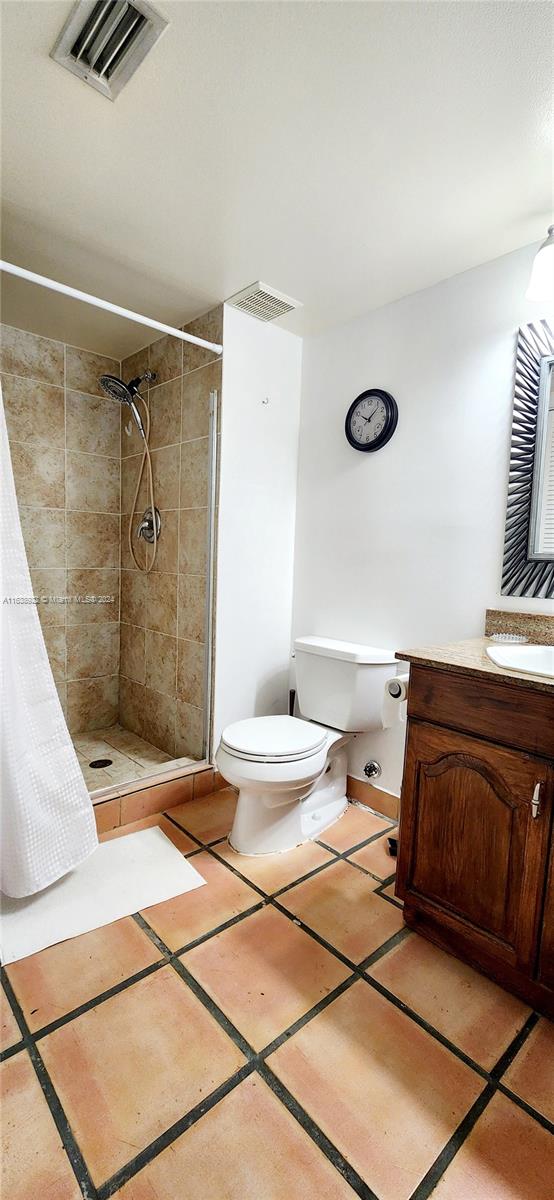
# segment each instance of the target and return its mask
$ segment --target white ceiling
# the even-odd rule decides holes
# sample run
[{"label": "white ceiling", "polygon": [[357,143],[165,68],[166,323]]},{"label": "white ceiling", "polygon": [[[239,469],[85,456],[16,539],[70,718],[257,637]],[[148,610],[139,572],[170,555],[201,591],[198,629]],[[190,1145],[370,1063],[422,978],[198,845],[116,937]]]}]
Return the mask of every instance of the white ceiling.
[{"label": "white ceiling", "polygon": [[[542,237],[551,214],[552,6],[545,2],[487,2],[203,3],[154,0],[171,25],[113,104],[49,59],[49,52],[72,4],[61,0],[10,0],[3,4],[3,257],[162,320],[179,323],[259,278],[303,301],[305,307],[282,323],[299,333],[320,330]],[[5,282],[3,319],[92,348],[124,355],[152,338],[146,331],[20,282]]]}]

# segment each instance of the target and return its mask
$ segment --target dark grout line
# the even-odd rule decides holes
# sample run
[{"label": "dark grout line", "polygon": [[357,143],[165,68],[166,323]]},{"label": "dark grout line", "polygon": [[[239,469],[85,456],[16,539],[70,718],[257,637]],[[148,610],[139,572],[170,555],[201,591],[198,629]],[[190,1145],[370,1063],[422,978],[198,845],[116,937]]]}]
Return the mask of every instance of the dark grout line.
[{"label": "dark grout line", "polygon": [[364,973],[372,966],[397,946],[407,939],[411,934],[412,931],[406,926],[404,927],[391,936],[388,940],[360,962],[358,969]]},{"label": "dark grout line", "polygon": [[[237,877],[260,895],[268,903],[272,903],[301,884],[331,868],[339,861],[347,859],[345,855],[335,855],[329,860],[273,892],[267,892],[247,877],[226,859],[221,858],[211,845],[205,849]],[[365,869],[359,868],[365,875],[369,874]],[[288,909],[285,915],[290,916]],[[349,864],[356,867],[356,864]]]},{"label": "dark grout line", "polygon": [[175,819],[171,815],[171,810],[164,811],[162,815],[176,828],[182,833],[184,833],[192,840],[196,843],[199,849],[204,849],[205,847],[201,840],[184,827]]},{"label": "dark grout line", "polygon": [[338,851],[326,843],[321,839],[314,839],[321,847],[334,853],[339,859],[343,859],[365,847],[377,841],[390,835],[391,829],[395,827],[397,823],[392,823],[388,828],[376,833],[343,851]]},{"label": "dark grout line", "polygon": [[386,900],[390,903],[394,903],[398,907],[403,907],[402,902],[395,897],[389,897],[384,895],[384,890],[396,882],[396,871],[391,876],[381,882],[375,890],[375,894]]},{"label": "dark grout line", "polygon": [[[223,835],[208,842],[205,842],[187,828],[179,823],[176,819],[171,816],[171,810],[165,810],[160,815],[166,818],[173,826],[186,835],[197,844],[198,850],[203,850],[221,843],[227,841],[227,835]],[[196,853],[196,850],[188,853]]]},{"label": "dark grout line", "polygon": [[0,1052],[0,1063],[4,1062],[25,1048],[25,1044],[24,1040],[21,1040],[4,1049],[4,1051]]},{"label": "dark grout line", "polygon": [[410,1196],[409,1200],[428,1200],[440,1179],[457,1154],[495,1093],[495,1088],[492,1083],[488,1083],[439,1154],[430,1168]]},{"label": "dark grout line", "polygon": [[0,966],[0,978],[6,998],[10,1006],[22,1037],[22,1043],[26,1044],[32,1035],[29,1029],[21,1007],[18,1001],[11,983],[5,965]]},{"label": "dark grout line", "polygon": [[199,846],[195,848],[195,849],[184,854],[184,856],[187,861],[196,856],[200,855],[204,850],[204,846]]},{"label": "dark grout line", "polygon": [[[356,970],[286,1030],[259,1052],[254,1049],[184,965],[152,930],[152,939],[157,947],[164,950],[168,961],[199,1000],[246,1057],[247,1062],[218,1093],[214,1093],[209,1107],[212,1107],[252,1070],[256,1070],[285,1105],[322,1152],[343,1176],[362,1200],[378,1200],[375,1194],[346,1161],[330,1140],[323,1134],[298,1102],[277,1079],[267,1065],[266,1058],[360,979]],[[121,1172],[99,1190],[99,1200],[107,1200],[121,1184],[133,1175],[191,1125],[209,1109],[205,1108],[200,1111],[194,1110],[178,1122],[165,1134],[126,1166],[124,1180]],[[148,934],[148,924],[141,916],[139,924]]]},{"label": "dark grout line", "polygon": [[2,983],[13,1013],[23,1034],[23,1047],[28,1053],[43,1094],[59,1134],[64,1149],[84,1200],[97,1200],[97,1192],[79,1147],[73,1135],[69,1122],[45,1064],[36,1046],[12,986],[3,968],[2,971]]},{"label": "dark grout line", "polygon": [[266,1062],[258,1066],[258,1073],[280,1101],[287,1109],[305,1132],[349,1185],[360,1200],[379,1200],[376,1194],[354,1169],[341,1153],[299,1103],[293,1095],[270,1069]]},{"label": "dark grout line", "polygon": [[[497,1083],[490,1073],[452,1042],[443,1034],[376,980],[366,973],[373,963],[378,961],[403,940],[407,939],[412,931],[406,926],[360,963],[354,963],[308,925],[297,917],[280,903],[278,897],[313,875],[329,868],[337,861],[344,860],[358,847],[353,847],[339,854],[326,846],[335,855],[329,861],[275,893],[266,893],[226,860],[220,858],[212,848],[213,844],[203,848],[230,870],[237,877],[254,890],[270,905],[274,907],[353,972],[352,984],[358,977],[374,989],[467,1066],[489,1082]],[[390,885],[395,879],[395,873],[380,883],[374,894],[380,894],[380,889]],[[384,831],[366,840],[362,845],[371,843],[386,835]],[[401,906],[381,894],[380,898],[391,903],[401,911]],[[535,1118],[543,1125],[545,1118],[538,1111]],[[237,923],[249,914],[240,914],[232,923]],[[525,1106],[530,1115],[535,1116],[535,1110],[530,1106]],[[310,1011],[309,1020],[318,1013]],[[286,1041],[288,1030],[282,1036]],[[520,1107],[524,1106],[525,1102],[520,1102]],[[210,934],[204,940],[209,940]],[[332,999],[337,997],[332,993]]]},{"label": "dark grout line", "polygon": [[264,1061],[314,1018],[322,1012],[345,992],[355,983],[359,981],[358,973],[352,973],[284,1031],[264,1047],[259,1053],[259,1058]]},{"label": "dark grout line", "polygon": [[396,878],[396,870],[389,876],[381,881],[380,887],[376,889],[376,894],[380,894],[384,888],[389,886],[395,882]]},{"label": "dark grout line", "polygon": [[228,1095],[247,1077],[254,1071],[254,1063],[246,1062],[233,1076],[218,1087],[202,1101],[150,1143],[123,1167],[98,1188],[98,1200],[107,1200],[154,1159]]},{"label": "dark grout line", "polygon": [[148,976],[156,972],[165,965],[165,959],[159,960],[101,993],[74,1009],[35,1031],[32,1036],[35,1041],[40,1040],[114,996],[119,994]]},{"label": "dark grout line", "polygon": [[403,904],[395,898],[387,896],[380,890],[376,890],[375,893],[377,895],[383,900],[387,903],[395,907],[402,912],[403,910]]},{"label": "dark grout line", "polygon": [[374,894],[380,895],[379,887],[386,885],[386,881],[381,879],[367,868],[353,861],[348,856],[345,860],[351,866],[364,875],[368,877],[374,882],[378,884],[378,887],[373,889]]},{"label": "dark grout line", "polygon": [[539,1015],[533,1011],[527,1019],[508,1047],[502,1054],[493,1068],[487,1073],[488,1084],[439,1155],[424,1178],[411,1196],[409,1200],[427,1200],[439,1180],[474,1127],[476,1122],[495,1094],[500,1091],[507,1096],[545,1128],[554,1133],[554,1125],[545,1117],[522,1101],[499,1081],[501,1076],[512,1062],[539,1020]]},{"label": "dark grout line", "polygon": [[266,892],[255,883],[250,880],[240,872],[237,868],[233,866],[226,860],[220,857],[213,846],[206,846],[205,849],[219,864],[225,867],[239,879],[247,885],[263,899],[267,903],[270,897]]},{"label": "dark grout line", "polygon": [[314,868],[310,871],[299,877],[290,883],[283,886],[270,894],[273,899],[277,898],[293,889],[301,884],[310,880],[335,864],[337,860],[333,858]]},{"label": "dark grout line", "polygon": [[132,918],[156,947],[166,963],[172,957],[172,952],[158,935],[153,928],[145,919],[140,912],[132,914]]},{"label": "dark grout line", "polygon": [[498,1081],[509,1067],[526,1040],[539,1020],[539,1014],[533,1011],[526,1020],[518,1033],[501,1056],[494,1067],[491,1072],[491,1077]]},{"label": "dark grout line", "polygon": [[554,1123],[549,1120],[544,1114],[537,1110],[516,1093],[512,1091],[509,1087],[501,1082],[497,1082],[497,1090],[509,1099],[546,1130],[554,1136]]},{"label": "dark grout line", "polygon": [[[314,843],[329,852],[333,857],[329,860],[273,892],[266,892],[242,873],[227,860],[217,855],[217,846],[229,840],[225,837],[208,843],[201,843],[198,850],[189,853],[189,858],[199,852],[200,848],[211,854],[246,884],[267,900],[273,899],[284,894],[332,866],[339,861],[348,861],[348,856],[357,850],[378,840],[386,835],[390,831],[386,830],[376,834],[343,852],[338,852],[317,839],[313,839]],[[380,880],[358,864],[349,864],[377,881],[382,888],[394,880],[395,873],[384,881]],[[178,825],[176,821],[172,820],[168,812],[163,814],[180,830],[196,841],[200,840],[184,826]],[[376,894],[380,894],[379,889],[375,889]],[[388,897],[382,898],[390,902]]]},{"label": "dark grout line", "polygon": [[358,965],[351,960],[315,931],[293,913],[285,908],[278,900],[270,899],[269,904],[276,909],[320,945],[328,951],[344,965],[352,971],[358,971]]},{"label": "dark grout line", "polygon": [[254,1049],[221,1008],[216,1004],[198,981],[185,966],[179,958],[171,963],[176,972],[224,1031],[248,1060],[252,1060],[256,1053]]},{"label": "dark grout line", "polygon": [[[183,1117],[140,1153],[115,1175],[98,1189],[98,1193],[85,1191],[77,1173],[83,1196],[90,1200],[107,1200],[127,1179],[132,1177],[193,1124],[231,1091],[254,1069],[258,1071],[296,1118],[305,1130],[341,1173],[344,1161],[340,1153],[318,1128],[295,1099],[291,1096],[292,1109],[286,1101],[285,1094],[289,1095],[277,1081],[277,1088],[270,1083],[265,1060],[291,1037],[328,1007],[358,980],[370,982],[362,969],[383,956],[411,932],[407,928],[401,930],[380,947],[360,965],[350,964],[353,968],[352,974],[297,1021],[258,1053],[251,1046],[190,973],[139,913],[134,918],[163,956],[161,962],[153,965],[156,970],[165,964],[171,965],[240,1050],[247,1055],[247,1061],[239,1071],[202,1103]],[[464,1055],[457,1048],[404,1005],[384,989],[378,988],[382,994],[435,1037],[483,1077],[488,1078],[487,1073]],[[349,1174],[343,1175],[359,1196],[373,1198],[374,1193],[346,1163]],[[438,1169],[439,1160],[444,1170],[457,1151],[458,1143],[454,1134],[434,1165]],[[520,1106],[546,1128],[551,1128],[548,1121],[523,1102],[519,1102]],[[518,1104],[518,1099],[494,1080],[489,1079],[488,1085],[492,1094],[498,1087]],[[522,1029],[510,1048],[513,1057],[524,1040]],[[465,1119],[466,1125],[473,1112],[475,1121],[480,1114],[474,1107]],[[529,1018],[524,1028],[529,1034],[535,1022]],[[59,1130],[69,1155],[64,1126]],[[316,937],[334,953],[337,958],[337,952],[320,938]],[[423,1200],[424,1192],[419,1196],[414,1195],[413,1200]],[[462,1130],[463,1123],[457,1133],[460,1139]],[[239,919],[243,919],[248,914],[239,914]],[[50,1105],[50,1096],[45,1092],[46,1097]],[[53,1096],[57,1102],[57,1096],[52,1088]],[[38,1059],[43,1063],[33,1045]],[[66,1116],[61,1109],[64,1122]],[[296,920],[289,913],[290,920]],[[28,1040],[32,1045],[32,1039],[30,1035]],[[447,1150],[450,1157],[446,1160]],[[509,1055],[506,1051],[503,1059]]]},{"label": "dark grout line", "polygon": [[[160,960],[32,1035],[4,970],[6,995],[23,1036],[21,1041],[3,1053],[7,1057],[27,1049],[80,1188],[84,1200],[107,1200],[125,1183],[189,1128],[255,1070],[362,1200],[377,1200],[376,1196],[267,1065],[266,1059],[357,982],[365,982],[486,1081],[487,1085],[409,1200],[426,1200],[495,1092],[499,1090],[543,1127],[554,1132],[552,1123],[502,1084],[500,1078],[522,1046],[539,1019],[537,1013],[530,1016],[491,1072],[486,1071],[386,988],[366,973],[367,969],[411,934],[405,926],[359,964],[354,963],[280,904],[277,897],[341,859],[346,859],[358,846],[340,854],[328,847],[333,856],[329,861],[273,894],[266,893],[217,854],[215,848],[225,837],[204,845],[185,828],[172,821],[177,828],[199,844],[193,855],[205,851],[226,867],[261,897],[260,902],[176,952],[171,951],[139,912],[132,917],[161,954]],[[37,1040],[166,965],[170,965],[246,1058],[244,1065],[229,1079],[156,1139],[96,1190],[36,1044]],[[179,956],[260,910],[264,904],[270,904],[317,942],[351,971],[350,975],[263,1049],[257,1052],[189,971]],[[359,844],[365,845],[385,835],[386,831]],[[380,889],[388,886],[393,877],[380,883]]]},{"label": "dark grout line", "polygon": [[[144,919],[140,913],[131,916],[154,944],[160,953],[160,959],[93,997],[79,1006],[30,1034],[35,1043],[84,1014],[166,966],[173,957],[178,957],[227,929],[262,908],[264,901],[260,902],[211,930],[198,938],[175,951],[165,948],[153,929]],[[11,1057],[25,1046],[26,1041],[22,1040],[0,1053],[0,1062]]]},{"label": "dark grout line", "polygon": [[489,1072],[458,1047],[408,1005],[403,1002],[393,993],[378,981],[366,973],[363,977],[367,983],[371,987],[408,1017],[425,1032],[431,1036],[467,1066],[483,1078],[490,1082],[490,1076]]},{"label": "dark grout line", "polygon": [[255,1056],[255,1051],[240,1032],[181,961],[160,938],[140,914],[135,914],[135,920],[158,948],[162,950],[167,964],[176,972],[238,1048],[249,1060]]},{"label": "dark grout line", "polygon": [[361,963],[357,964],[348,958],[302,921],[289,912],[277,901],[272,899],[268,902],[290,919],[324,948],[352,971],[364,982],[391,1003],[458,1058],[484,1078],[489,1079],[489,1073],[427,1021],[397,997],[390,990],[366,973],[368,966],[381,958],[399,942],[406,939],[412,931],[406,927],[400,930]]},{"label": "dark grout line", "polygon": [[177,950],[172,952],[176,958],[203,944],[207,941],[237,924],[247,917],[260,910],[264,907],[264,901],[260,899],[258,903],[229,919],[218,926],[190,942],[183,945]]},{"label": "dark grout line", "polygon": [[63,1146],[73,1170],[84,1200],[96,1200],[97,1192],[88,1169],[87,1165],[72,1131],[71,1127],[60,1099],[55,1089],[45,1064],[36,1046],[31,1042],[28,1049],[35,1070],[44,1095],[62,1142]]}]

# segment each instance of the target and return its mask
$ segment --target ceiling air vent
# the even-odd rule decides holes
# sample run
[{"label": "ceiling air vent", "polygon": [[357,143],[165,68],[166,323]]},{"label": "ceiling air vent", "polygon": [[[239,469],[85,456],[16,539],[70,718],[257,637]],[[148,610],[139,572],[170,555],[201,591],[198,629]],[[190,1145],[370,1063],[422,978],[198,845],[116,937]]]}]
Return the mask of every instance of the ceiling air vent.
[{"label": "ceiling air vent", "polygon": [[263,283],[258,281],[231,297],[226,303],[260,320],[267,322],[275,319],[297,308],[302,307],[302,303],[290,297]]},{"label": "ceiling air vent", "polygon": [[113,100],[136,70],[143,59],[167,27],[168,22],[144,0],[95,0],[78,0],[52,49],[51,58],[107,97]]}]

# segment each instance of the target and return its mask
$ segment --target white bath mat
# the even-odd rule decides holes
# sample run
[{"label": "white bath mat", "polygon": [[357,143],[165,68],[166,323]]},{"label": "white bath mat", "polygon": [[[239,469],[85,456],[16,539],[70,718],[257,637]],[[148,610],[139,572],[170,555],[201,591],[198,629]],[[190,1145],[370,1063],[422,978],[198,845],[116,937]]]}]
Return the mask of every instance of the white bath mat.
[{"label": "white bath mat", "polygon": [[66,876],[34,896],[16,900],[3,896],[0,939],[0,956],[4,964],[15,962],[49,946],[103,926],[145,908],[202,886],[206,882],[159,828],[154,827],[101,843],[89,858]]}]

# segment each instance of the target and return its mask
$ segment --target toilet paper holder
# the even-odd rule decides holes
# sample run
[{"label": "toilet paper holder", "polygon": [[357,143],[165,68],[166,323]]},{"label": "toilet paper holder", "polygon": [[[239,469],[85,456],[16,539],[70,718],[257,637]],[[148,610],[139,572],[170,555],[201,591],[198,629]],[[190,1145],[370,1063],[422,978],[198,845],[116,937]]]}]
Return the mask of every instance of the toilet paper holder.
[{"label": "toilet paper holder", "polygon": [[393,699],[405,699],[407,694],[408,673],[399,675],[389,680],[386,686],[389,696]]}]

